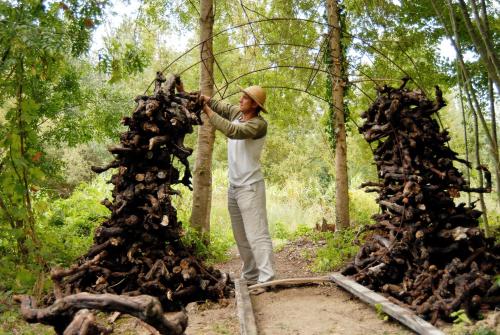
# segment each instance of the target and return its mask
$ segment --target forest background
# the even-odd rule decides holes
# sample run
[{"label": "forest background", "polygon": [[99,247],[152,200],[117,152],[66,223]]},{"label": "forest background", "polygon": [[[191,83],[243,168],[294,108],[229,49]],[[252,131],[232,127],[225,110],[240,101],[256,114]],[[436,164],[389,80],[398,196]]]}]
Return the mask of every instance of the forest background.
[{"label": "forest background", "polygon": [[[225,31],[214,38],[216,99],[223,95],[230,102],[237,102],[239,86],[258,84],[269,87],[267,103],[269,130],[262,163],[267,185],[267,205],[270,227],[276,249],[297,236],[326,239],[327,243],[315,258],[315,269],[323,271],[336,269],[358,249],[354,241],[378,210],[374,195],[359,188],[361,182],[378,179],[371,150],[357,129],[361,114],[376,96],[375,85],[399,86],[403,77],[411,77],[408,87],[422,89],[433,98],[435,85],[439,85],[449,105],[439,112],[439,121],[450,133],[450,147],[477,166],[477,158],[493,172],[493,192],[484,196],[490,235],[498,237],[500,210],[497,184],[498,162],[495,110],[498,105],[498,86],[467,26],[467,16],[477,30],[483,24],[493,52],[499,55],[500,7],[493,1],[457,1],[439,0],[405,1],[363,0],[341,1],[342,37],[345,75],[350,79],[345,95],[350,209],[350,228],[334,233],[316,233],[315,225],[335,222],[334,125],[331,104],[331,82],[327,73],[330,66],[325,5],[311,0],[266,0],[262,1],[216,1],[214,32]],[[99,201],[111,197],[110,172],[97,176],[89,168],[93,165],[102,166],[113,159],[105,147],[116,142],[124,129],[119,120],[134,111],[134,96],[144,93],[158,70],[180,74],[188,91],[198,90],[199,81],[199,50],[196,46],[199,14],[195,1],[145,0],[141,2],[77,1],[30,1],[0,1],[0,299],[9,299],[13,292],[40,295],[51,287],[48,271],[53,266],[69,266],[91,246],[94,230],[110,213]],[[213,188],[210,246],[205,247],[197,233],[189,227],[193,193],[181,186],[175,204],[186,231],[185,242],[193,244],[208,262],[222,261],[234,243],[226,206],[227,170],[226,139],[218,133],[213,154]],[[480,175],[462,165],[460,169],[475,187],[481,183]],[[96,29],[110,21],[120,22],[100,38],[92,37]],[[119,20],[110,11],[118,5],[131,10]],[[192,166],[196,156],[196,131],[185,140],[195,150],[190,160]],[[479,196],[463,194],[456,202],[477,201]],[[463,56],[464,68],[460,68],[456,50]],[[467,82],[460,79],[465,67],[469,77]],[[3,313],[3,321],[8,320],[14,314]],[[276,17],[302,20],[267,20]]]}]

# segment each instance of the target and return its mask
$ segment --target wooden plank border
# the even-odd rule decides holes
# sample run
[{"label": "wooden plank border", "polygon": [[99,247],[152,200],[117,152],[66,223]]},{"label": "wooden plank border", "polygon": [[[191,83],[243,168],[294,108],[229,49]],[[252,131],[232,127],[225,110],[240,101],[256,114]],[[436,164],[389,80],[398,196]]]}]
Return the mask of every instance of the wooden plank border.
[{"label": "wooden plank border", "polygon": [[235,294],[237,306],[237,310],[240,326],[240,335],[257,335],[257,329],[251,301],[249,294],[246,280],[240,279],[234,279],[235,287]]},{"label": "wooden plank border", "polygon": [[319,283],[330,282],[331,280],[330,276],[321,276],[317,277],[310,277],[288,278],[280,279],[252,285],[247,288],[251,290],[257,288],[274,286],[275,287],[280,286],[299,285]]},{"label": "wooden plank border", "polygon": [[348,291],[352,294],[356,296],[361,300],[373,306],[377,304],[381,306],[382,311],[386,313],[406,326],[421,335],[444,335],[444,333],[429,323],[419,317],[409,309],[401,307],[391,302],[386,298],[348,278],[338,273],[332,273],[330,276],[331,280],[341,287]]}]

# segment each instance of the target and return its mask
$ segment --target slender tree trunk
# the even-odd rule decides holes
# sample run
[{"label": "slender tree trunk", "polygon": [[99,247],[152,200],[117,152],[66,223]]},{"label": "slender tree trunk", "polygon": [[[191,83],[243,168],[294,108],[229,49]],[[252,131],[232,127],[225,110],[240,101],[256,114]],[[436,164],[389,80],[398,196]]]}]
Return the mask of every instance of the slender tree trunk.
[{"label": "slender tree trunk", "polygon": [[[488,90],[490,110],[492,133],[493,141],[496,148],[496,152],[498,152],[499,145],[498,140],[496,119],[495,102],[495,93],[493,87],[493,78],[489,75],[488,82]],[[482,31],[486,37],[487,41],[491,41],[491,33],[488,19],[486,3],[485,0],[481,0],[480,7],[480,13],[478,10],[474,0],[472,0],[473,6],[478,24],[482,27]],[[500,206],[500,164],[495,164],[496,187],[497,203]],[[500,95],[500,89],[499,92]]]},{"label": "slender tree trunk", "polygon": [[[437,15],[441,19],[444,28],[457,54],[457,58],[463,78],[464,88],[471,107],[471,111],[476,114],[481,122],[481,125],[488,141],[489,147],[495,166],[495,171],[500,171],[500,160],[498,148],[489,129],[488,125],[482,112],[466,66],[464,61],[457,29],[456,19],[454,15],[451,0],[448,0],[449,13],[453,31],[453,34],[449,31],[441,14],[441,12],[438,8],[435,0],[431,0],[431,3]],[[500,174],[496,175],[497,180],[500,180]]]},{"label": "slender tree trunk", "polygon": [[[16,79],[17,86],[16,91],[16,98],[15,102],[16,110],[15,120],[17,128],[17,134],[19,137],[19,146],[15,145],[11,145],[9,149],[12,167],[18,179],[17,182],[22,189],[22,202],[17,203],[11,200],[12,205],[22,206],[22,211],[17,214],[12,214],[15,228],[20,232],[16,240],[19,254],[22,262],[26,264],[30,252],[34,255],[38,264],[46,268],[47,263],[41,255],[40,250],[41,244],[36,233],[36,220],[32,202],[30,187],[31,183],[29,165],[25,163],[17,163],[13,157],[18,157],[21,162],[25,162],[29,161],[28,152],[28,124],[26,120],[26,111],[23,110],[24,97],[23,84],[25,80],[25,75],[24,62],[21,55],[15,67]],[[29,248],[27,242],[28,238],[34,247]]]},{"label": "slender tree trunk", "polygon": [[[467,96],[467,100],[471,111],[473,116],[474,126],[474,134],[475,144],[474,142],[476,166],[479,167],[481,163],[480,156],[479,135],[478,118],[478,114],[476,108],[473,103],[473,99],[470,97],[471,93],[468,87],[464,87],[465,92]],[[485,230],[487,237],[489,233],[489,228],[487,214],[487,209],[485,204],[484,199],[483,193],[479,193],[479,197],[480,201]],[[479,187],[483,188],[483,176],[481,171],[479,171]],[[465,75],[463,70],[461,73],[463,81],[465,81]]]},{"label": "slender tree trunk", "polygon": [[[493,83],[490,77],[488,83],[488,88],[489,100],[491,120],[492,130],[492,134],[493,140],[496,146],[496,150],[498,151],[498,143],[497,126],[496,121],[495,98],[495,94],[493,88]],[[500,166],[497,164],[495,164],[496,186],[497,202],[500,206]]]},{"label": "slender tree trunk", "polygon": [[[24,209],[27,213],[26,217],[16,219],[15,227],[23,233],[18,235],[17,240],[18,251],[23,263],[27,262],[29,250],[26,244],[26,237],[30,235],[30,223],[29,225],[31,211],[27,208],[30,203],[29,198],[29,190],[26,186],[27,179],[26,176],[26,168],[24,165],[20,167],[21,171],[19,172],[12,157],[13,153],[12,154],[13,146],[10,147],[11,162],[18,178],[18,183],[25,185],[23,200]],[[24,157],[24,140],[25,134],[22,111],[23,95],[23,86],[22,88],[24,70],[23,65],[23,61],[19,59],[19,63],[17,67],[17,79],[16,102],[16,113],[17,129],[20,140],[20,144],[19,153],[21,157]]]},{"label": "slender tree trunk", "polygon": [[[493,87],[493,80],[491,76],[489,76],[488,81],[488,90],[490,110],[491,120],[492,133],[493,141],[496,147],[497,153],[499,147],[498,140],[496,119],[495,100],[495,93]],[[481,24],[484,31],[487,37],[491,42],[491,33],[489,24],[488,20],[487,11],[485,0],[481,0],[480,8],[481,12],[477,14],[477,10],[475,7],[477,20]],[[500,205],[500,164],[495,164],[496,187],[497,199],[497,204]]]},{"label": "slender tree trunk", "polygon": [[459,0],[459,5],[465,25],[469,35],[471,38],[475,47],[478,52],[483,63],[486,67],[490,76],[491,76],[494,81],[498,91],[500,92],[500,65],[487,34],[482,28],[483,26],[478,22],[477,26],[479,30],[479,34],[476,30],[472,22],[466,5],[464,0]]},{"label": "slender tree trunk", "polygon": [[336,223],[338,228],[341,229],[349,227],[349,204],[348,185],[347,162],[347,151],[346,134],[344,114],[344,90],[346,83],[342,67],[343,66],[341,36],[340,15],[337,0],[327,0],[327,4],[328,22],[332,30],[330,36],[330,45],[332,60],[331,77],[332,75],[332,94],[335,117],[335,123],[332,129],[335,129],[336,143],[335,155],[336,201]]},{"label": "slender tree trunk", "polygon": [[[481,164],[480,154],[479,135],[479,130],[477,113],[474,112],[473,115],[474,125],[475,147],[475,155],[476,165],[479,167]],[[479,193],[480,202],[482,213],[484,225],[485,232],[486,236],[490,236],[489,231],[489,226],[488,219],[487,210],[484,199],[484,193]],[[479,187],[482,188],[484,183],[482,171],[479,171]]]},{"label": "slender tree trunk", "polygon": [[[215,130],[206,116],[203,113],[203,125],[198,128],[197,154],[193,172],[193,202],[191,220],[191,225],[196,229],[204,234],[205,241],[209,244],[210,219],[212,192],[212,171],[211,171],[213,147],[215,138]],[[213,64],[214,64],[212,40],[214,19],[213,4],[213,0],[200,0],[200,42],[203,42],[200,47],[201,66],[200,73],[200,87],[201,93],[208,96],[212,96],[214,84],[213,79]]]},{"label": "slender tree trunk", "polygon": [[[468,140],[467,123],[467,119],[465,110],[463,102],[463,96],[462,92],[463,84],[461,78],[460,72],[460,68],[457,61],[457,73],[459,93],[460,107],[462,113],[463,127],[464,134],[465,150],[465,159],[469,162],[469,151]],[[470,169],[467,165],[466,169],[466,173],[467,177],[468,185],[470,187],[471,178]],[[468,192],[468,206],[472,205],[471,204],[471,194],[472,193]]]}]

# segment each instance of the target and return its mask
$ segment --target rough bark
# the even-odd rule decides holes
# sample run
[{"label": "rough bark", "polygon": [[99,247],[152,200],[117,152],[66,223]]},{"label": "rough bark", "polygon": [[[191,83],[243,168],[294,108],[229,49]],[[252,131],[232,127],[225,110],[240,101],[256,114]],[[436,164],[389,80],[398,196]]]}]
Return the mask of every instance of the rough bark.
[{"label": "rough bark", "polygon": [[87,309],[80,309],[75,315],[72,321],[64,331],[63,335],[91,335],[95,334],[104,335],[112,333],[112,329],[101,325],[97,323],[95,315],[91,311]]},{"label": "rough bark", "polygon": [[[146,295],[131,297],[109,294],[99,294],[79,293],[56,300],[51,306],[44,308],[37,308],[32,297],[26,296],[16,296],[15,300],[21,304],[21,312],[25,320],[31,323],[41,323],[54,326],[57,333],[72,334],[79,334],[77,331],[83,327],[87,327],[88,323],[94,321],[86,316],[86,320],[80,320],[72,321],[79,310],[90,309],[94,309],[104,311],[116,311],[131,315],[136,317],[151,325],[162,334],[183,334],[187,324],[187,317],[184,313],[174,322],[168,320],[164,315],[162,306],[157,298]],[[70,330],[66,329],[71,325]]]}]

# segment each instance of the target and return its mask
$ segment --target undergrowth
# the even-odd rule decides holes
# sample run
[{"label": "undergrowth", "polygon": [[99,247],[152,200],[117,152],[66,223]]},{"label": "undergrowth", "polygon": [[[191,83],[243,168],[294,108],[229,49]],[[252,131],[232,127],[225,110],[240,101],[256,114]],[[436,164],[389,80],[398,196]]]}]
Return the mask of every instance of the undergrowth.
[{"label": "undergrowth", "polygon": [[353,242],[359,237],[359,229],[353,228],[349,228],[347,229],[341,230],[334,233],[323,233],[325,237],[326,243],[325,247],[318,249],[315,261],[314,260],[313,271],[323,272],[337,270],[340,268],[357,253],[359,249],[359,245]]},{"label": "undergrowth", "polygon": [[[46,195],[39,195],[35,200],[35,208],[37,215],[37,222],[36,226],[37,236],[40,241],[39,245],[29,244],[29,257],[27,261],[21,262],[17,252],[14,248],[16,235],[4,233],[0,237],[0,291],[6,291],[11,290],[18,293],[40,294],[50,288],[51,284],[45,271],[49,268],[56,267],[66,267],[72,264],[75,260],[86,252],[92,243],[94,229],[109,215],[109,210],[100,204],[101,200],[109,196],[109,187],[105,183],[104,177],[99,177],[88,183],[83,183],[75,189],[69,198],[52,200]],[[40,263],[41,258],[45,264]]]}]

